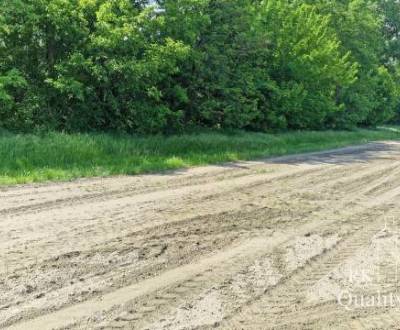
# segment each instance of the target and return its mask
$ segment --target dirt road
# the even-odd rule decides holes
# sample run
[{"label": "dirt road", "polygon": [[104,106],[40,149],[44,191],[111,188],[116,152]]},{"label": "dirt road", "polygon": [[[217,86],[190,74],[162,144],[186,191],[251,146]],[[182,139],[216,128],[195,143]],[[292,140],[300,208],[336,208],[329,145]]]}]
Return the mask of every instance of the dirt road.
[{"label": "dirt road", "polygon": [[253,162],[246,162],[186,170],[160,175],[83,180],[70,183],[37,185],[0,189],[0,327],[14,329],[222,329],[391,329],[400,326],[400,294],[397,290],[400,278],[400,143],[386,142],[320,153]]}]

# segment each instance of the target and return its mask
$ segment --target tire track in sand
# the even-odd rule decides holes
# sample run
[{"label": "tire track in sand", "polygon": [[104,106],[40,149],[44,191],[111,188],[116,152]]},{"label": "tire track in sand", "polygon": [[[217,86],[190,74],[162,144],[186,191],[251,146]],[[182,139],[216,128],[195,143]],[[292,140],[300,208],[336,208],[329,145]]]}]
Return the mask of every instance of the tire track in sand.
[{"label": "tire track in sand", "polygon": [[[362,199],[368,206],[374,207],[374,199],[378,204],[383,203],[386,199],[396,197],[398,193],[396,187],[389,186],[387,191],[385,185],[385,180],[380,177],[382,175],[383,171],[388,170],[391,175],[396,176],[396,170],[392,168],[391,170],[388,162],[381,161],[376,163],[376,160],[374,166],[371,167],[372,171],[371,176],[367,179],[371,181],[366,183],[363,179],[356,181],[350,182],[349,186],[343,186],[338,188],[338,198],[330,199],[329,194],[326,196],[326,200],[324,200],[322,205],[329,203],[332,204],[330,208],[329,215],[330,219],[323,222],[327,224],[329,220],[333,223],[337,218],[333,220],[331,219],[335,217],[331,214],[341,211],[341,208],[353,203],[357,204],[356,208],[361,210],[364,206],[358,204]],[[247,240],[243,243],[246,247],[246,252],[240,252],[240,242],[235,243],[233,250],[233,255],[229,254],[230,249],[225,249],[221,252],[218,252],[208,257],[204,257],[197,262],[198,265],[202,265],[206,268],[212,268],[216,270],[213,276],[217,274],[225,274],[221,277],[223,278],[227,276],[231,273],[237,271],[237,266],[233,265],[232,268],[223,264],[220,259],[215,257],[219,255],[223,257],[221,258],[226,258],[227,256],[231,256],[233,260],[241,260],[242,262],[246,262],[253,259],[258,256],[258,252],[261,256],[266,253],[265,248],[263,245],[263,241],[267,238],[259,231],[257,236],[257,228],[253,228],[253,234],[257,237],[253,240]],[[243,184],[238,184],[238,181],[234,181],[231,186],[233,190],[238,189],[262,187],[268,183],[269,184],[274,185],[275,184],[279,186],[279,180],[274,180],[270,182],[266,182],[264,177],[260,179],[260,177],[255,175],[254,178],[250,177],[250,180],[244,180]],[[267,251],[273,251],[278,246],[282,245],[284,241],[290,240],[295,235],[300,235],[302,230],[298,231],[297,228],[292,228],[292,230],[288,229],[286,233],[278,232],[273,236],[273,242],[277,238],[276,245],[268,248]],[[279,194],[280,191],[284,191],[286,187],[287,189],[293,189],[292,195],[301,194],[301,190],[298,185],[301,180],[296,184],[291,185],[292,181],[290,179],[285,182],[288,186],[284,187],[280,187],[277,189],[272,189],[273,194]],[[323,180],[324,171],[325,169],[321,170],[306,172],[301,172],[299,169],[299,175],[304,175],[304,184],[307,185],[307,178],[311,183],[312,181],[313,174],[316,181],[318,182],[318,175],[322,175],[321,180]],[[189,275],[189,281],[198,275],[197,271],[191,273],[190,268],[197,269],[195,264],[190,264],[175,268],[175,270],[184,271],[186,270]],[[354,201],[351,200],[352,198],[348,200],[341,200],[346,198],[346,191],[352,189],[350,188],[355,188],[360,195],[358,196],[354,196]],[[312,230],[306,227],[308,225],[312,226],[315,230],[322,229],[321,224],[315,221],[307,224],[303,227],[308,229],[305,231]],[[185,280],[178,280],[178,282],[169,283],[167,286],[173,286],[178,284]],[[139,299],[145,295],[152,294],[152,290],[151,290],[145,292],[148,292],[138,296]],[[336,173],[339,174],[339,168],[343,168],[339,165],[333,165],[337,171]],[[147,281],[155,280],[158,277],[153,277],[141,282],[142,283],[148,283],[144,281]],[[91,305],[90,301],[85,303],[76,305],[75,306],[86,306],[85,304]],[[376,164],[381,165],[381,171],[376,170]],[[315,164],[309,167],[315,169],[321,165]],[[216,187],[211,184],[206,188],[211,190]],[[363,192],[370,195],[369,198],[362,198],[366,196],[362,196]],[[351,214],[350,210],[343,210],[343,214]],[[174,274],[173,270],[169,270],[164,274]],[[343,173],[343,182],[346,182],[345,178],[349,176]],[[60,313],[74,307],[74,306],[64,309],[59,311]],[[371,184],[372,184],[379,188],[375,190],[371,188]],[[368,189],[364,189],[363,184],[369,187],[370,192],[368,193]],[[216,195],[209,194],[209,198],[214,199]],[[379,193],[381,199],[377,199],[375,193]],[[161,282],[163,276],[162,273],[159,277],[159,281]],[[125,296],[123,302],[131,299]],[[255,195],[249,194],[247,198],[251,198]],[[325,186],[326,193],[329,193],[329,189]],[[160,200],[165,200],[164,196],[160,196]],[[356,168],[353,163],[349,168]],[[291,196],[287,193],[283,193],[284,196]],[[249,248],[253,248],[254,251],[247,251]],[[278,241],[280,236],[284,240],[282,241]],[[204,260],[208,260],[211,264],[206,262],[203,264]],[[326,171],[329,178],[330,176],[329,171]],[[271,237],[268,237],[267,241],[271,241]],[[210,283],[211,279],[206,281],[206,283]],[[254,209],[256,209],[260,206],[254,206]],[[106,308],[110,308],[110,304],[108,304]],[[105,295],[104,297],[113,297],[111,296]],[[350,159],[352,157],[350,152],[349,157]],[[180,267],[189,267],[189,269],[183,268]],[[192,194],[197,194],[194,190]],[[210,261],[214,256],[214,261]],[[127,286],[127,288],[132,288],[132,286]],[[54,315],[58,312],[54,314],[49,314],[49,316]],[[336,181],[334,177],[333,176],[333,181]],[[259,239],[262,241],[255,241]],[[222,190],[221,193],[225,193]],[[323,216],[323,213],[319,214]],[[249,226],[249,230],[252,228]],[[225,255],[226,252],[229,255]],[[335,162],[334,156],[333,161]],[[148,232],[151,233],[151,230]],[[370,152],[374,152],[373,150]],[[37,320],[41,318],[35,319]],[[355,201],[358,203],[353,202]],[[307,233],[303,234],[306,235]],[[34,322],[35,320],[31,321]]]},{"label": "tire track in sand", "polygon": [[[46,328],[55,328],[63,325],[72,318],[78,319],[97,312],[110,308],[115,305],[121,304],[140,296],[156,291],[164,287],[170,286],[187,280],[211,268],[214,270],[213,275],[219,264],[223,263],[222,268],[224,270],[227,264],[222,261],[229,260],[247,260],[259,254],[264,254],[268,251],[272,251],[276,247],[293,238],[293,232],[292,235],[284,235],[280,238],[275,238],[272,240],[268,237],[267,239],[259,238],[252,240],[234,249],[228,250],[206,259],[200,260],[196,265],[190,264],[167,272],[158,277],[147,280],[135,285],[123,288],[102,297],[102,301],[90,301],[70,307],[64,309],[49,315],[37,318],[25,324],[17,325],[10,329],[27,328],[33,329]],[[305,235],[320,226],[317,220],[310,224],[306,224],[301,228],[297,229],[295,235]],[[380,198],[379,203],[382,203],[395,197],[400,193],[400,189],[395,189],[387,192],[384,196]],[[332,225],[336,225],[338,219],[330,221]],[[371,202],[370,207],[376,207],[375,203]],[[325,221],[324,226],[328,223]]]}]

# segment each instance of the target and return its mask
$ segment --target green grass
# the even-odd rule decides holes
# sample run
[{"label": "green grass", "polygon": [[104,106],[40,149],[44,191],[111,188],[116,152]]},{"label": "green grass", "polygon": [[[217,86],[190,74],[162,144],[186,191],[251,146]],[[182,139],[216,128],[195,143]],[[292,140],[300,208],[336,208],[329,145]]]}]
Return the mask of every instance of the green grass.
[{"label": "green grass", "polygon": [[272,134],[241,132],[226,134],[214,132],[166,137],[161,136],[144,137],[115,136],[104,134],[76,134],[48,133],[40,135],[0,133],[0,185],[9,185],[36,182],[70,180],[74,178],[126,174],[130,175],[168,170],[200,165],[221,163],[228,161],[245,160],[327,149],[379,140],[400,140],[400,130],[395,127],[386,127],[375,130],[306,132],[295,132]]}]

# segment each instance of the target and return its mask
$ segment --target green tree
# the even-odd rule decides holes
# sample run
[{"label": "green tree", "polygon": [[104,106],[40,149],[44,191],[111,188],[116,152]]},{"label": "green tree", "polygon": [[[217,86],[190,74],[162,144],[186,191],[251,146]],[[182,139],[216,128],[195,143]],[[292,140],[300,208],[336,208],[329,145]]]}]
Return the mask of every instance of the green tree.
[{"label": "green tree", "polygon": [[284,0],[274,1],[264,0],[258,13],[257,28],[262,33],[266,46],[266,55],[264,59],[264,67],[274,82],[271,87],[266,98],[270,103],[270,107],[265,107],[264,118],[270,121],[270,125],[292,128],[319,128],[326,127],[331,119],[343,110],[345,106],[342,101],[337,99],[337,90],[350,87],[354,82],[357,71],[357,67],[350,59],[349,53],[340,51],[340,43],[336,36],[335,31],[330,27],[331,21],[329,16],[319,14],[313,5],[292,3]]},{"label": "green tree", "polygon": [[3,0],[0,19],[0,125],[10,129],[42,128],[73,131],[109,130],[136,133],[175,132],[193,127],[238,128],[257,130],[290,129],[323,129],[327,127],[353,127],[357,125],[377,125],[391,119],[399,107],[399,43],[400,3],[395,0],[133,0]]},{"label": "green tree", "polygon": [[[319,0],[315,3],[322,14],[332,16],[331,23],[341,43],[342,52],[350,52],[352,60],[357,63],[358,67],[357,81],[349,88],[341,89],[339,93],[339,98],[345,105],[344,115],[334,118],[338,125],[350,127],[357,125],[375,125],[391,118],[394,114],[397,95],[396,91],[399,87],[392,88],[392,83],[396,84],[393,75],[386,72],[382,67],[387,61],[388,51],[384,44],[388,40],[385,35],[387,16],[383,15],[376,1],[370,0],[347,0],[337,1]],[[387,103],[387,98],[394,101]],[[384,85],[387,89],[382,91]]]}]

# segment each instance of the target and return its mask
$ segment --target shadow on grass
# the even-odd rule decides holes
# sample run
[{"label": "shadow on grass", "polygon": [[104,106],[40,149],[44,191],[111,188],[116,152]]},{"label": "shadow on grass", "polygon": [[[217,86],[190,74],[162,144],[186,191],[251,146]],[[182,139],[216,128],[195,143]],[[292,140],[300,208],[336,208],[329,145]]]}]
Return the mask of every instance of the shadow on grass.
[{"label": "shadow on grass", "polygon": [[[400,138],[400,133],[394,127],[390,129],[346,131],[304,132],[292,132],[272,134],[241,132],[227,134],[216,132],[165,137],[161,136],[142,137],[118,136],[103,134],[77,134],[49,133],[41,135],[8,133],[0,135],[0,184],[5,185],[60,180],[69,180],[82,177],[121,175],[132,175],[175,170],[179,173],[183,173],[184,169],[193,166],[212,164],[224,164],[220,166],[241,167],[245,165],[231,162],[316,151],[381,140],[396,140]],[[357,152],[343,150],[320,155],[269,160],[270,162],[290,164],[303,163],[328,163],[332,164],[367,161],[381,152],[394,151],[390,144],[375,143],[373,147],[357,149]]]}]

